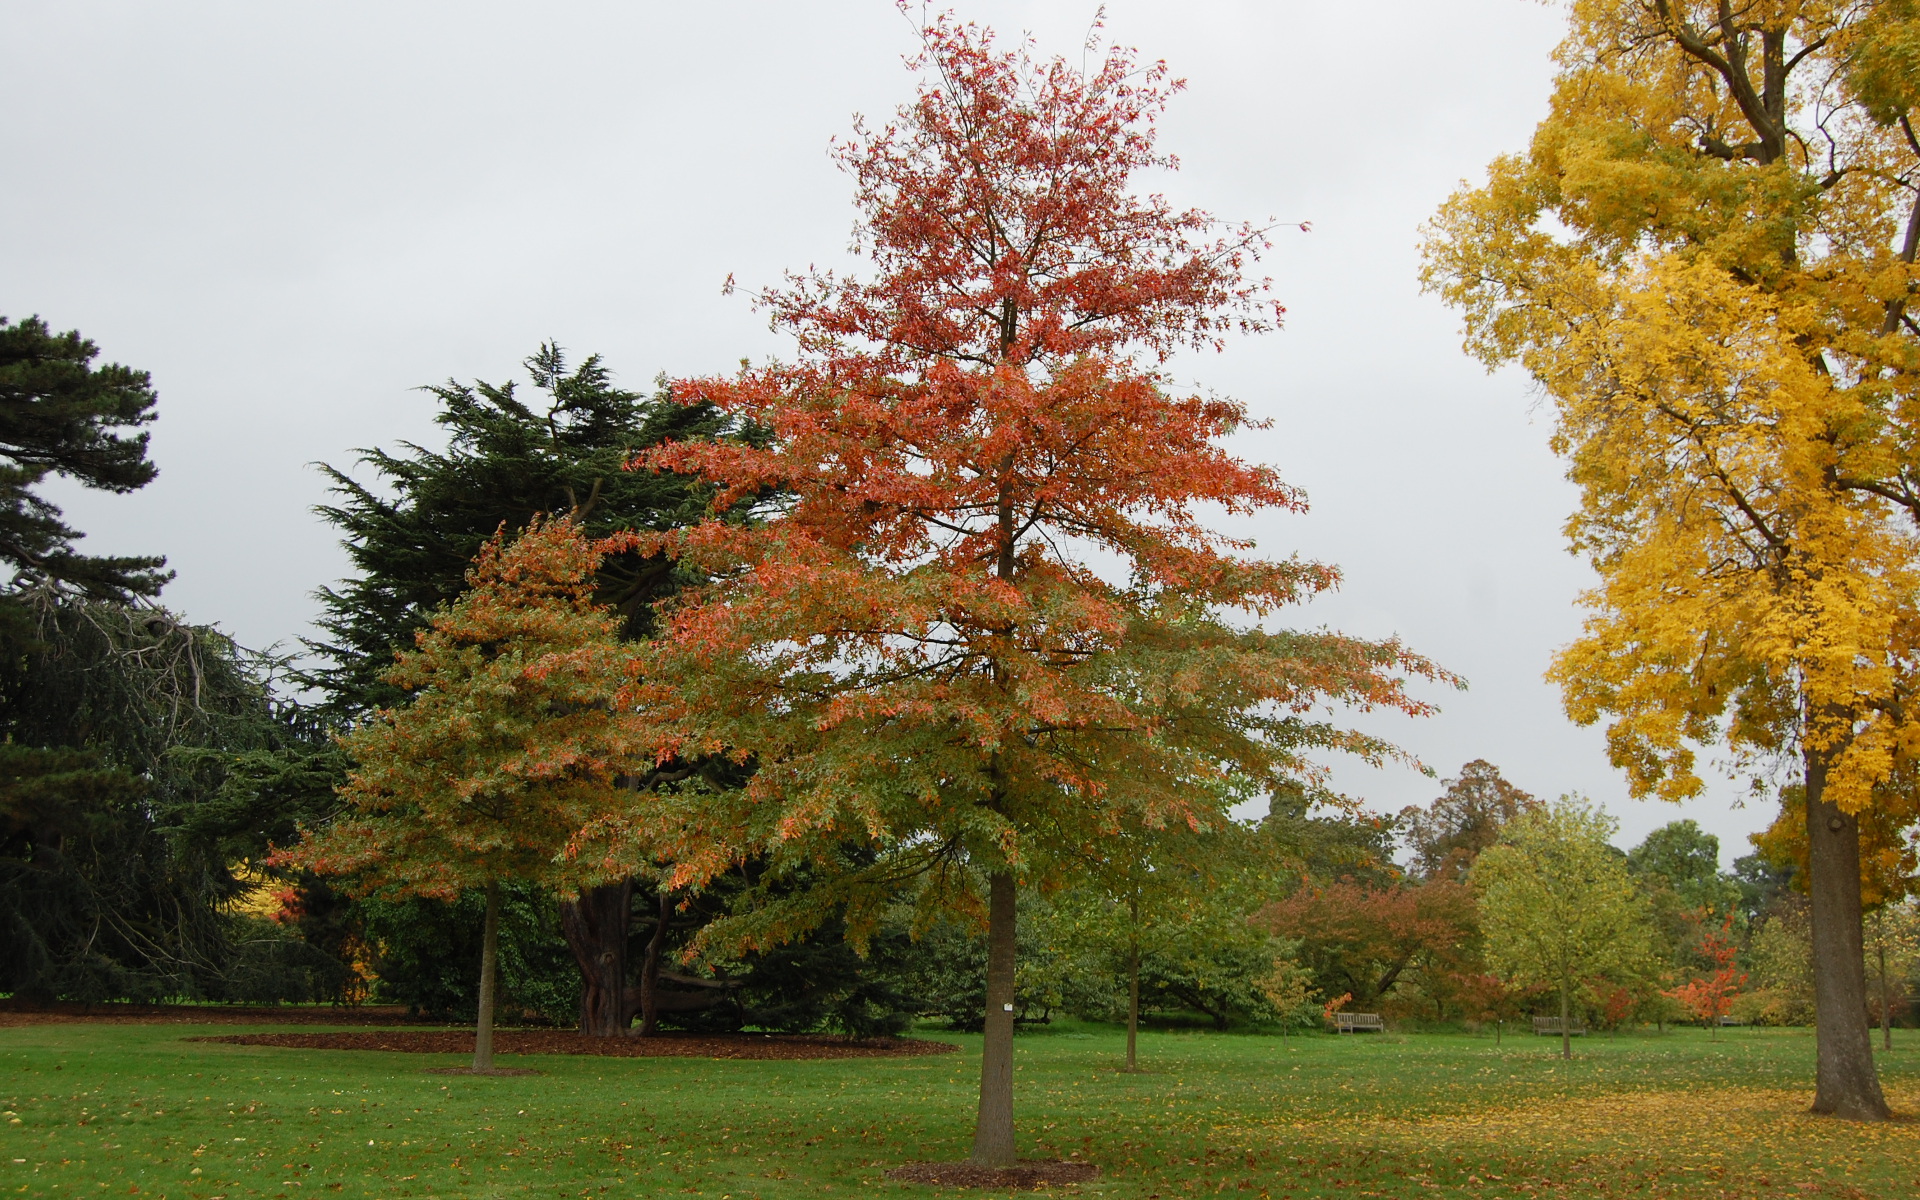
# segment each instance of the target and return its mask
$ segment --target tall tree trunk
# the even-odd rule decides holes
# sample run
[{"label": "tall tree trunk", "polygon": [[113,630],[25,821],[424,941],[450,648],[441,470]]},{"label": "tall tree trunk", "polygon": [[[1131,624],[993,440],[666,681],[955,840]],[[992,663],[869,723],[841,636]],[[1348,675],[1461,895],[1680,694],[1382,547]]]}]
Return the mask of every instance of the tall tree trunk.
[{"label": "tall tree trunk", "polygon": [[1571,1059],[1570,1004],[1571,982],[1563,977],[1560,987],[1560,1013],[1562,1036],[1562,1059]]},{"label": "tall tree trunk", "polygon": [[616,1037],[626,1034],[630,1019],[626,997],[629,937],[634,879],[628,879],[581,891],[575,899],[561,904],[561,928],[581,975],[580,1032],[590,1037]]},{"label": "tall tree trunk", "polygon": [[1884,1120],[1890,1116],[1873,1060],[1867,1014],[1858,822],[1823,797],[1828,765],[1824,753],[1809,751],[1805,757],[1805,795],[1810,856],[1809,885],[1811,906],[1817,1054],[1815,1112],[1857,1120]]},{"label": "tall tree trunk", "polygon": [[1129,897],[1129,1008],[1126,1050],[1126,1071],[1133,1072],[1137,1070],[1137,1038],[1139,1011],[1139,974],[1140,960],[1139,941],[1140,915],[1139,910],[1140,900],[1137,888]]},{"label": "tall tree trunk", "polygon": [[1137,941],[1130,949],[1129,974],[1130,989],[1126,1049],[1126,1071],[1131,1072],[1137,1071],[1137,1036],[1139,1016],[1139,975],[1140,959]]},{"label": "tall tree trunk", "polygon": [[640,978],[640,1002],[641,1022],[638,1035],[642,1037],[652,1036],[656,1031],[658,1010],[658,983],[662,958],[669,928],[672,908],[671,893],[663,889],[658,892],[657,923],[649,940]]},{"label": "tall tree trunk", "polygon": [[472,1069],[476,1074],[493,1070],[493,1030],[495,1010],[499,908],[499,888],[497,882],[491,881],[487,884],[475,1048]]},{"label": "tall tree trunk", "polygon": [[969,1161],[982,1167],[1003,1168],[1015,1166],[1012,1072],[1016,942],[1016,880],[1009,869],[989,876],[988,956],[982,1069],[975,1139]]}]

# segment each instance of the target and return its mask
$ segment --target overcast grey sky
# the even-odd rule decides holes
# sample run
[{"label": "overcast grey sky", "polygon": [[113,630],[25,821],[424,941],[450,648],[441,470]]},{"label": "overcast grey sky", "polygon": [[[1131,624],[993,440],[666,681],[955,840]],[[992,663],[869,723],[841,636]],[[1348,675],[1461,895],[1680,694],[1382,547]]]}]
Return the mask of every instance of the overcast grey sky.
[{"label": "overcast grey sky", "polygon": [[[721,370],[786,349],[742,296],[720,294],[730,272],[748,287],[844,255],[853,210],[826,147],[858,111],[882,116],[910,94],[911,29],[887,0],[278,3],[13,0],[0,16],[0,313],[82,329],[112,359],[151,370],[162,399],[152,444],[160,479],[128,499],[57,491],[93,551],[164,552],[180,574],[165,602],[254,646],[295,642],[315,612],[310,593],[345,570],[333,533],[310,513],[324,492],[313,462],[350,463],[357,447],[434,439],[429,399],[412,388],[449,377],[507,378],[543,338],[604,357],[627,384]],[[1364,6],[1285,0],[1113,0],[1106,34],[1170,65],[1190,85],[1163,124],[1163,145],[1184,160],[1168,194],[1225,216],[1313,222],[1311,234],[1283,234],[1267,265],[1290,312],[1284,332],[1176,364],[1181,379],[1239,397],[1274,425],[1238,445],[1308,490],[1314,510],[1254,527],[1264,553],[1302,553],[1343,567],[1344,591],[1301,612],[1297,623],[1404,639],[1471,681],[1433,720],[1380,723],[1444,776],[1482,756],[1536,795],[1584,790],[1621,818],[1623,845],[1684,814],[1720,834],[1730,859],[1773,806],[1730,807],[1733,784],[1685,808],[1629,801],[1595,730],[1571,727],[1540,673],[1579,626],[1573,599],[1589,578],[1559,536],[1575,497],[1545,445],[1551,417],[1518,373],[1489,375],[1459,352],[1456,316],[1416,288],[1418,227],[1452,188],[1524,141],[1543,111],[1561,13],[1533,0],[1385,0]],[[966,0],[957,11],[1010,35],[1031,30],[1044,51],[1078,53],[1094,2]],[[1340,783],[1382,810],[1432,798],[1439,785],[1408,770],[1343,769]]]}]

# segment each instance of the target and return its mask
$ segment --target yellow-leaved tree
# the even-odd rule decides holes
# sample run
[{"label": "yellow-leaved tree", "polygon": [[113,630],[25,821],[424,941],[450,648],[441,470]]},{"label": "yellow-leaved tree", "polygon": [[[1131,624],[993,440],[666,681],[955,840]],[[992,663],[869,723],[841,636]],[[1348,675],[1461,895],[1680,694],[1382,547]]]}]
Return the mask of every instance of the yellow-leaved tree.
[{"label": "yellow-leaved tree", "polygon": [[473,1071],[491,1073],[500,884],[515,881],[544,882],[564,897],[607,882],[607,875],[565,853],[574,834],[613,804],[616,780],[649,752],[638,717],[614,702],[631,678],[631,656],[618,639],[621,617],[593,601],[595,574],[614,539],[590,541],[570,519],[535,520],[510,542],[503,528],[483,547],[467,577],[469,590],[434,614],[412,650],[399,652],[385,680],[411,694],[409,703],[376,713],[341,742],[355,764],[340,792],[343,812],[276,858],[279,863],[346,878],[349,889],[365,894],[451,900],[470,890],[484,890],[486,901]]},{"label": "yellow-leaved tree", "polygon": [[1574,0],[1551,106],[1525,154],[1497,159],[1486,182],[1450,198],[1429,229],[1425,283],[1465,312],[1469,349],[1489,363],[1521,362],[1557,404],[1555,442],[1582,497],[1567,532],[1599,574],[1583,636],[1561,653],[1552,672],[1576,721],[1607,721],[1609,752],[1637,793],[1680,799],[1699,793],[1698,749],[1721,746],[1760,784],[1788,770],[1812,904],[1818,1025],[1817,1111],[1868,1120],[1888,1115],[1871,1056],[1861,955],[1861,815],[1882,838],[1912,826],[1911,766],[1920,738],[1913,693],[1920,472],[1920,332],[1909,307],[1920,228],[1920,147],[1909,115],[1920,89],[1920,8],[1913,0],[1828,3],[1787,0]]}]

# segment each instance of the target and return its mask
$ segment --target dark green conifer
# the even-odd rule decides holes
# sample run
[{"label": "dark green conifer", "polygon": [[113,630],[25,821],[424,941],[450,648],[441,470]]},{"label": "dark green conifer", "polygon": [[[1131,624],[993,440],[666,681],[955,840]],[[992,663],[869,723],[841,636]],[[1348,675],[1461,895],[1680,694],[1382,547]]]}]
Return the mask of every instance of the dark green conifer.
[{"label": "dark green conifer", "polygon": [[[474,554],[504,524],[512,533],[540,514],[573,514],[592,538],[627,529],[661,530],[688,523],[702,515],[708,492],[677,476],[623,469],[633,452],[667,441],[707,438],[722,432],[722,420],[710,407],[673,404],[664,394],[646,395],[618,388],[597,354],[568,372],[562,350],[549,342],[525,362],[538,398],[529,403],[516,383],[447,383],[426,388],[442,405],[436,420],[449,434],[444,451],[404,443],[398,452],[365,449],[360,462],[375,478],[367,483],[331,466],[325,467],[338,500],[318,511],[342,531],[355,576],[321,593],[324,636],[308,646],[323,661],[304,678],[325,694],[330,711],[345,719],[401,699],[379,676],[391,666],[394,649],[410,647],[432,610],[461,593]],[[652,627],[653,604],[677,586],[671,563],[630,553],[608,557],[601,573],[597,598],[626,616],[626,637],[645,637]]]},{"label": "dark green conifer", "polygon": [[82,534],[63,522],[61,511],[35,490],[50,475],[64,476],[88,487],[119,493],[134,491],[152,480],[157,470],[147,456],[148,435],[143,428],[153,420],[155,399],[148,373],[116,364],[93,367],[98,348],[75,331],[54,335],[38,316],[15,323],[0,315],[0,559],[12,568],[11,591],[17,593],[39,585],[52,585],[97,599],[124,600],[155,595],[170,576],[161,557],[88,556],[73,547]]}]

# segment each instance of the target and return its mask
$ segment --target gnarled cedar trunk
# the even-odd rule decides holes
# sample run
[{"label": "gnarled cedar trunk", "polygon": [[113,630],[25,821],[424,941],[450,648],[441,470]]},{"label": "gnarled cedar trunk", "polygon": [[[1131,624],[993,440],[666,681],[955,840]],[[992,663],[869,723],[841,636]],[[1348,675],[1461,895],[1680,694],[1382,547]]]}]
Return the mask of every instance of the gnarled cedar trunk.
[{"label": "gnarled cedar trunk", "polygon": [[1012,1038],[1014,1023],[1016,924],[1016,885],[1010,869],[989,876],[988,956],[982,1070],[975,1140],[969,1161],[980,1166],[1003,1168],[1015,1166],[1012,1072]]},{"label": "gnarled cedar trunk", "polygon": [[1817,1051],[1815,1112],[1857,1120],[1883,1120],[1891,1116],[1876,1074],[1867,1017],[1858,821],[1823,797],[1828,765],[1824,753],[1809,751],[1805,756],[1805,791],[1808,837]]},{"label": "gnarled cedar trunk", "polygon": [[561,904],[561,928],[581,975],[580,1032],[591,1037],[617,1037],[626,1034],[632,1017],[627,995],[628,944],[634,879],[628,879],[581,891],[576,899]]}]

